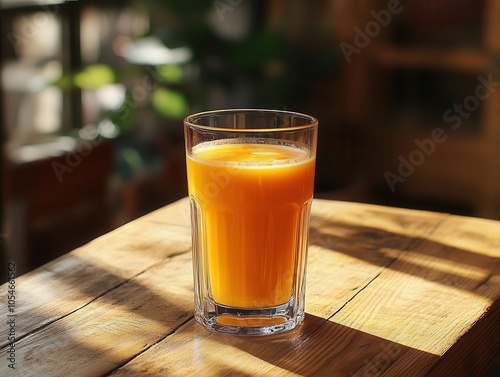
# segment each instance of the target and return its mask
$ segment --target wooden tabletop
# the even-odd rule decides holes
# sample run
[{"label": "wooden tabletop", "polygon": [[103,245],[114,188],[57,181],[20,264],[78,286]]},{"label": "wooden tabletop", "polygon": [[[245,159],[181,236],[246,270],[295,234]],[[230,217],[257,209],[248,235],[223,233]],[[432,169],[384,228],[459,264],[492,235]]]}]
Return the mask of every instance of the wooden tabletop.
[{"label": "wooden tabletop", "polygon": [[[305,322],[296,329],[284,334],[265,337],[240,337],[209,332],[193,320],[193,291],[188,200],[184,199],[132,222],[36,270],[12,280],[2,286],[0,341],[0,376],[13,376],[293,376],[482,376],[500,347],[500,222],[445,214],[335,201],[315,200],[312,211],[310,247],[308,262]],[[7,296],[9,288],[15,299],[9,302]],[[9,336],[15,336],[15,344],[9,346]]]}]

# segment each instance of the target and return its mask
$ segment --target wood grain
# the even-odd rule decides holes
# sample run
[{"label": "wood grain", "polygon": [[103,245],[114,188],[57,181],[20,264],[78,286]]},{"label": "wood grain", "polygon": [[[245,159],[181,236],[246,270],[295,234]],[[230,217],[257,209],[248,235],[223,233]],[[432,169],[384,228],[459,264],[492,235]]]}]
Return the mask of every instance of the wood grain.
[{"label": "wood grain", "polygon": [[[189,225],[186,226],[185,218],[179,215],[179,206],[186,212],[186,202],[181,201],[128,224],[38,269],[19,278],[16,285],[17,339],[21,338],[36,329],[57,320],[70,313],[83,307],[105,293],[110,291],[159,262],[167,259],[172,255],[189,251],[191,246]],[[7,344],[7,327],[0,326],[0,348]],[[6,315],[7,307],[0,307],[0,313]],[[177,219],[178,224],[172,224],[171,219]]]},{"label": "wood grain", "polygon": [[[237,337],[211,333],[194,321],[188,204],[185,199],[127,225],[18,280],[20,295],[26,295],[18,304],[19,333],[16,348],[17,371],[0,362],[0,375],[39,376],[97,376],[106,375],[183,376],[196,373],[206,376],[253,376],[257,375],[310,376],[445,376],[451,370],[456,375],[475,375],[473,371],[483,371],[491,362],[498,345],[500,285],[500,222],[460,217],[436,213],[316,199],[313,204],[307,281],[306,318],[303,324],[291,332],[271,337]],[[5,342],[0,358],[6,360]],[[5,318],[7,309],[2,307],[0,313]]]}]

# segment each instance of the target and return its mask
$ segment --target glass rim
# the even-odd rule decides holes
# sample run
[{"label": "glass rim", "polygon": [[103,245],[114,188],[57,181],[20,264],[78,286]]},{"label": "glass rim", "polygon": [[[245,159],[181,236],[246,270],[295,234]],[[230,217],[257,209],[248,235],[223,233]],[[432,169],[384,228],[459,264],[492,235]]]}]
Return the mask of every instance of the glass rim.
[{"label": "glass rim", "polygon": [[[234,109],[229,109],[211,110],[194,113],[185,117],[183,121],[184,125],[195,129],[222,132],[260,133],[281,132],[304,130],[316,128],[318,127],[318,120],[313,116],[298,112],[285,110],[262,109],[256,108],[236,108]],[[264,128],[229,128],[205,125],[201,124],[194,124],[193,121],[196,118],[200,118],[212,115],[226,115],[231,113],[236,114],[250,113],[257,114],[261,113],[268,114],[276,114],[299,117],[307,120],[308,124],[284,127]]]}]

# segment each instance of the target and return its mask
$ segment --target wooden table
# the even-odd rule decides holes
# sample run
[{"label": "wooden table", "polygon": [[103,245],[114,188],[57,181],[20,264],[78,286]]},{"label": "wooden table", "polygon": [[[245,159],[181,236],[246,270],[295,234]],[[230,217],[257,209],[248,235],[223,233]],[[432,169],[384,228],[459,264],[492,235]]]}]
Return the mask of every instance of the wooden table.
[{"label": "wooden table", "polygon": [[[275,376],[481,376],[492,361],[500,344],[500,222],[435,213],[344,202],[316,200],[313,205],[307,283],[305,323],[289,333],[267,337],[240,337],[211,333],[194,321],[188,202],[183,199],[124,226],[36,270],[15,279],[15,303],[10,318],[5,293],[9,286],[2,285],[0,376],[13,376]],[[10,328],[14,329],[16,341],[13,354],[9,354],[8,337]]]}]

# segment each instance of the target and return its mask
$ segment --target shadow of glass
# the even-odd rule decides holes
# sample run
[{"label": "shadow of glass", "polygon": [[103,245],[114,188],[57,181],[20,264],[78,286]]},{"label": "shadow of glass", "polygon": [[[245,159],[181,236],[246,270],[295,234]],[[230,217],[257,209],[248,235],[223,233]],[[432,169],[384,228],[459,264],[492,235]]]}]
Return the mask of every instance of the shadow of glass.
[{"label": "shadow of glass", "polygon": [[307,314],[304,325],[313,324],[319,324],[318,328],[308,334],[302,342],[291,349],[276,362],[280,367],[301,375],[328,376],[378,376],[390,368],[396,370],[403,367],[410,372],[414,367],[423,368],[431,365],[437,360],[437,356],[385,339],[314,316]]},{"label": "shadow of glass", "polygon": [[[318,246],[324,249],[342,253],[367,262],[396,271],[412,275],[457,289],[463,290],[495,299],[490,292],[500,292],[500,284],[490,279],[500,270],[500,258],[474,252],[420,237],[410,237],[405,235],[387,231],[380,228],[355,225],[329,219],[316,219],[310,229],[310,245]],[[487,291],[483,291],[479,288],[487,284],[491,287]],[[412,256],[418,253],[418,259]]]},{"label": "shadow of glass", "polygon": [[[438,361],[438,356],[308,314],[303,324],[293,331],[280,335],[264,337],[238,337],[209,333],[192,320],[192,271],[190,252],[185,252],[157,262],[127,279],[73,254],[71,258],[80,273],[73,275],[68,273],[54,274],[52,283],[81,295],[73,309],[60,316],[52,316],[52,310],[32,310],[26,315],[39,322],[39,327],[30,327],[19,339],[19,350],[26,363],[40,362],[40,376],[51,365],[59,364],[64,357],[73,370],[93,359],[100,373],[107,373],[132,367],[137,359],[155,360],[155,364],[149,366],[151,372],[168,362],[170,368],[195,361],[199,372],[213,368],[214,356],[232,355],[235,349],[242,351],[244,360],[249,363],[255,359],[245,357],[246,353],[263,361],[261,375],[294,373],[299,375],[330,376],[378,376],[390,370],[393,375],[408,375],[412,370],[425,371]],[[425,239],[406,236],[375,227],[357,226],[333,220],[315,221],[311,229],[311,244],[333,252],[340,252],[368,262],[458,288],[473,291],[486,284],[490,284],[498,295],[498,285],[486,278],[481,280],[443,271],[429,264],[422,266],[400,257],[406,254],[415,253],[459,264],[469,263],[473,267],[489,270],[498,266],[499,259]],[[170,346],[176,348],[180,339],[185,351],[183,358],[173,361],[165,361]],[[246,375],[244,369],[233,369],[221,361],[220,370],[227,374]],[[76,316],[81,318],[80,334],[71,333],[69,330]],[[111,316],[112,308],[121,308],[121,316]],[[220,353],[214,354],[213,342],[220,344]],[[130,341],[130,333],[137,337]],[[117,350],[126,350],[117,356]],[[130,343],[122,344],[126,337]]]},{"label": "shadow of glass", "polygon": [[[184,354],[185,359],[179,359],[168,363],[171,369],[182,368],[192,357],[191,352],[196,353],[196,369],[210,371],[225,370],[230,375],[274,375],[327,376],[379,376],[391,369],[391,375],[411,375],[411,371],[418,370],[418,375],[423,375],[439,358],[438,356],[332,322],[307,313],[304,322],[294,330],[278,335],[255,337],[242,337],[222,334],[210,333],[197,324],[185,326],[162,346],[161,350],[147,358],[156,360],[174,348],[178,350],[178,343],[182,343],[181,339],[200,338]],[[225,359],[228,355],[242,361],[230,371]],[[219,356],[219,360],[214,360],[214,350]],[[150,371],[154,376],[155,368]],[[133,364],[124,368],[133,368]],[[245,355],[240,356],[242,350]]]},{"label": "shadow of glass", "polygon": [[[29,367],[32,375],[53,375],[55,366],[62,368],[55,375],[88,375],[90,369],[98,375],[109,372],[124,364],[174,332],[183,324],[193,319],[193,298],[191,259],[188,252],[155,264],[142,273],[125,280],[106,270],[73,255],[75,261],[83,271],[91,271],[94,278],[86,282],[67,275],[55,276],[52,286],[59,285],[62,291],[66,289],[71,292],[64,300],[79,299],[73,310],[69,309],[64,315],[53,316],[52,303],[47,302],[45,307],[40,307],[18,316],[20,322],[25,316],[31,325],[29,327],[19,326],[15,341],[17,365]],[[5,343],[0,353],[5,358],[9,346]],[[72,369],[64,372],[65,367]]]}]

